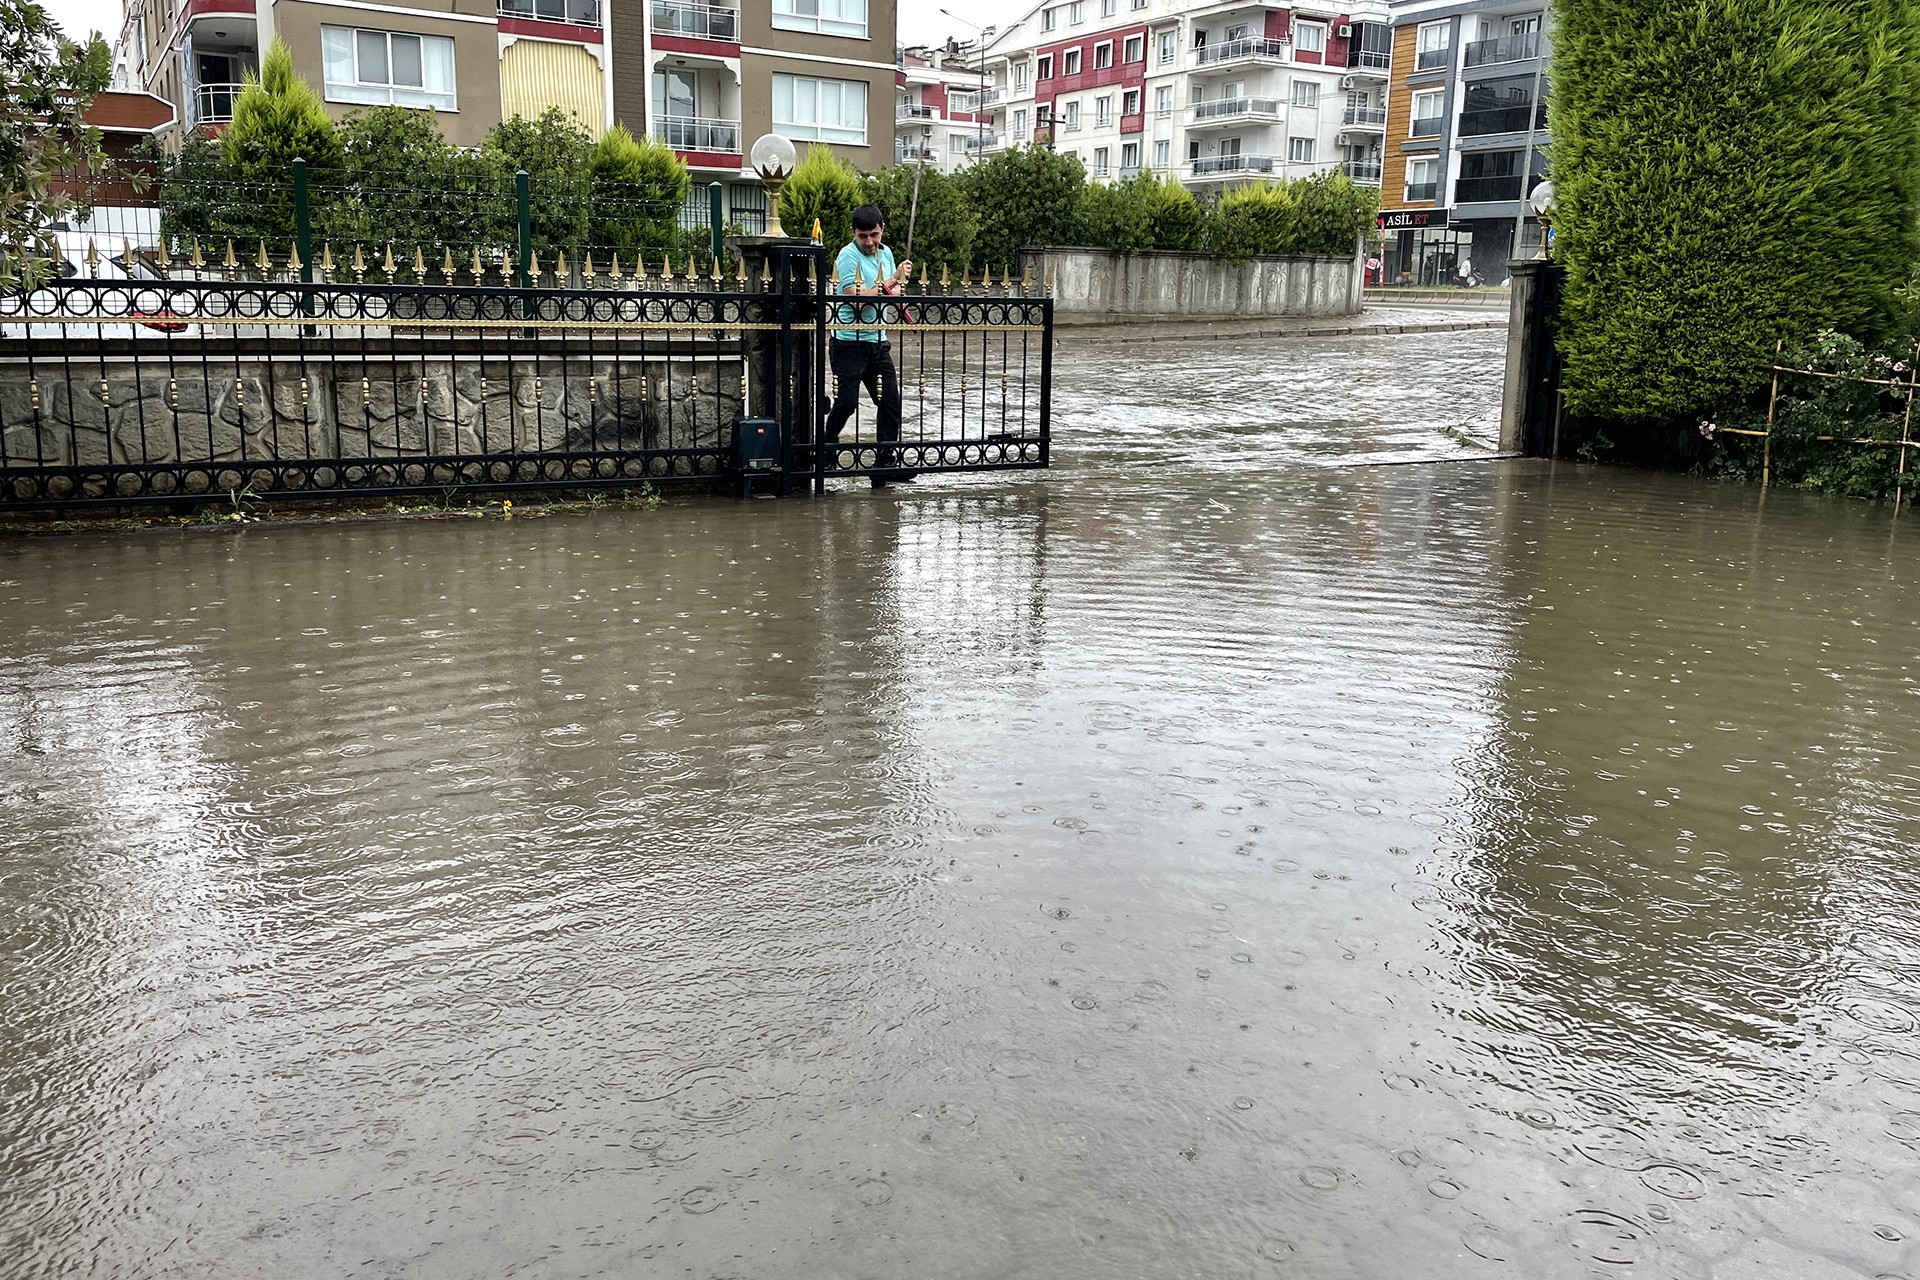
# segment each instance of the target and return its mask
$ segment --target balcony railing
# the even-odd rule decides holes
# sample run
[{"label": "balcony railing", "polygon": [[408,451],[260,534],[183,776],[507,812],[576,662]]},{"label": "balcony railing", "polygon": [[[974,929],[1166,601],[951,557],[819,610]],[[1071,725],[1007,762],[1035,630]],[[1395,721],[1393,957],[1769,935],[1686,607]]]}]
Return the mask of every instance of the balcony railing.
[{"label": "balcony railing", "polygon": [[1244,173],[1271,174],[1281,163],[1272,157],[1246,154],[1233,154],[1196,158],[1191,163],[1192,172],[1196,176],[1217,174]]},{"label": "balcony railing", "polygon": [[1126,181],[1137,177],[1142,171],[1142,165],[1135,164],[1133,165],[1121,165],[1118,171],[1118,176],[1121,181]]},{"label": "balcony railing", "polygon": [[896,163],[935,159],[935,150],[930,146],[896,145]]},{"label": "balcony railing", "polygon": [[948,97],[948,108],[950,112],[970,114],[976,114],[990,109],[1001,100],[1002,94],[997,90],[990,90],[983,94],[975,91],[963,92],[949,92]]},{"label": "balcony railing", "polygon": [[1435,49],[1423,50],[1416,53],[1416,70],[1427,70],[1444,68],[1450,65],[1452,51],[1450,47]]},{"label": "balcony railing", "polygon": [[1534,58],[1542,52],[1541,33],[1537,31],[1468,43],[1464,49],[1464,66],[1468,68]]},{"label": "balcony railing", "polygon": [[896,113],[896,122],[939,119],[939,113],[936,108],[928,105],[900,103]]},{"label": "balcony railing", "polygon": [[1349,179],[1360,184],[1378,186],[1382,178],[1382,163],[1378,161],[1356,161],[1350,160],[1343,162],[1342,170]]},{"label": "balcony railing", "polygon": [[1518,201],[1522,194],[1522,179],[1519,174],[1505,176],[1461,178],[1456,181],[1455,192],[1455,203]]},{"label": "balcony railing", "polygon": [[1229,122],[1260,116],[1277,117],[1282,110],[1279,100],[1271,98],[1253,98],[1239,97],[1221,99],[1195,104],[1191,109],[1191,119],[1196,124],[1212,121]]},{"label": "balcony railing", "polygon": [[1361,49],[1349,64],[1349,70],[1389,70],[1391,65],[1391,54],[1385,51]]},{"label": "balcony railing", "polygon": [[1437,137],[1442,133],[1445,116],[1432,116],[1417,118],[1411,123],[1411,137]]},{"label": "balcony railing", "polygon": [[652,136],[676,151],[734,154],[740,154],[740,122],[736,120],[696,117],[666,116],[654,120]]},{"label": "balcony railing", "polygon": [[1385,107],[1359,106],[1347,106],[1343,114],[1343,124],[1350,126],[1377,127],[1384,128],[1386,120],[1386,111]]},{"label": "balcony railing", "polygon": [[1195,57],[1195,66],[1202,67],[1227,64],[1244,60],[1264,58],[1283,60],[1288,56],[1290,46],[1287,42],[1265,39],[1243,39],[1224,42],[1197,50]]},{"label": "balcony railing", "polygon": [[1459,132],[1462,136],[1476,136],[1499,133],[1524,132],[1532,128],[1544,128],[1546,124],[1545,103],[1540,103],[1533,107],[1523,104],[1518,106],[1464,111],[1460,119]]},{"label": "balcony railing", "polygon": [[1438,193],[1438,182],[1433,182],[1407,183],[1405,199],[1409,201],[1436,201]]},{"label": "balcony railing", "polygon": [[234,104],[245,86],[237,83],[205,83],[196,87],[194,107],[196,124],[232,122]]},{"label": "balcony railing", "polygon": [[497,15],[597,27],[600,23],[600,0],[497,0]]},{"label": "balcony railing", "polygon": [[704,39],[737,44],[740,38],[739,9],[735,7],[699,3],[695,0],[652,0],[652,18],[654,33],[697,39]]}]

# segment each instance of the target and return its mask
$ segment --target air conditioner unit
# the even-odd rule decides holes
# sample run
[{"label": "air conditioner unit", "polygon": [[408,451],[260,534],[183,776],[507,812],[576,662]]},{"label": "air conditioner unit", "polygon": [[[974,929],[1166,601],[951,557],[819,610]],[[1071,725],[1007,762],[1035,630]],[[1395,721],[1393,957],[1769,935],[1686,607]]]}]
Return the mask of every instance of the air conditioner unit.
[{"label": "air conditioner unit", "polygon": [[1351,24],[1340,24],[1337,29],[1337,33],[1340,38],[1350,38],[1352,34],[1352,28]]},{"label": "air conditioner unit", "polygon": [[1340,84],[1341,90],[1350,90],[1356,87],[1357,81],[1357,77],[1353,75],[1346,75],[1341,78]]}]

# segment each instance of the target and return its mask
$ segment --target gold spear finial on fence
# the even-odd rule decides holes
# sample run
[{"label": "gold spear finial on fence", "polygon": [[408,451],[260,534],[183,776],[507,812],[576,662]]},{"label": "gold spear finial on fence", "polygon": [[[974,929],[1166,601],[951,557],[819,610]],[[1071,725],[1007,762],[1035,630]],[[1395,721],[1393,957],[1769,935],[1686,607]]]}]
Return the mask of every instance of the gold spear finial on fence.
[{"label": "gold spear finial on fence", "polygon": [[457,269],[452,258],[450,246],[444,246],[441,268],[444,283],[450,287],[453,283]]},{"label": "gold spear finial on fence", "polygon": [[989,264],[983,267],[982,288],[983,292],[983,296],[990,294],[993,284],[991,269],[991,265]]},{"label": "gold spear finial on fence", "polygon": [[479,283],[484,274],[485,268],[479,248],[476,244],[471,251],[471,259],[469,270],[476,284]]},{"label": "gold spear finial on fence", "polygon": [[617,286],[621,279],[621,266],[617,248],[612,255],[612,260],[609,270],[609,278],[611,283]]},{"label": "gold spear finial on fence", "polygon": [[948,264],[942,263],[940,279],[940,291],[944,293],[948,292],[950,288],[950,268]]},{"label": "gold spear finial on fence", "polygon": [[357,283],[363,283],[367,268],[362,245],[356,243],[354,247],[353,265],[352,269]]},{"label": "gold spear finial on fence", "polygon": [[426,266],[421,246],[416,243],[413,260],[414,283],[419,284],[425,284]]},{"label": "gold spear finial on fence", "polygon": [[592,252],[590,247],[586,252],[582,273],[583,280],[587,288],[593,288],[596,275],[595,266]]},{"label": "gold spear finial on fence", "polygon": [[330,282],[335,269],[335,265],[331,249],[330,241],[323,241],[320,265],[323,282]]},{"label": "gold spear finial on fence", "polygon": [[663,260],[661,278],[663,287],[671,287],[673,276],[670,254],[663,253]]},{"label": "gold spear finial on fence", "polygon": [[736,262],[736,281],[739,291],[745,292],[748,282],[745,259],[740,257]]},{"label": "gold spear finial on fence", "polygon": [[230,276],[239,269],[239,263],[231,237],[226,239],[226,250],[222,269]]},{"label": "gold spear finial on fence", "polygon": [[98,265],[100,260],[95,242],[90,236],[87,243],[87,249],[83,259],[88,269],[89,276],[97,276]]},{"label": "gold spear finial on fence", "polygon": [[538,284],[542,271],[537,249],[533,249],[530,255],[529,274],[529,284],[534,286]]},{"label": "gold spear finial on fence", "polygon": [[1052,297],[1055,285],[1055,275],[1050,269],[1046,274],[1044,280],[1044,296]]},{"label": "gold spear finial on fence", "polygon": [[197,278],[204,269],[206,264],[199,238],[196,234],[192,241],[191,264]]},{"label": "gold spear finial on fence", "polygon": [[763,291],[769,290],[771,286],[770,258],[763,258],[761,262],[760,285]]},{"label": "gold spear finial on fence", "polygon": [[164,275],[168,272],[172,264],[168,249],[167,237],[163,236],[160,241],[156,255],[156,264]]},{"label": "gold spear finial on fence", "polygon": [[570,285],[570,267],[565,253],[563,249],[556,252],[555,279],[556,287],[565,288]]},{"label": "gold spear finial on fence", "polygon": [[1023,264],[1020,282],[1020,290],[1023,297],[1031,293],[1031,269]]},{"label": "gold spear finial on fence", "polygon": [[295,275],[299,274],[302,264],[299,255],[297,242],[290,247],[288,266],[289,273]]},{"label": "gold spear finial on fence", "polygon": [[970,264],[963,264],[962,275],[960,284],[962,295],[970,293],[971,287]]},{"label": "gold spear finial on fence", "polygon": [[131,274],[135,260],[134,250],[129,239],[123,238],[123,252],[121,258],[122,266]]},{"label": "gold spear finial on fence", "polygon": [[380,269],[387,278],[387,282],[391,285],[396,278],[398,268],[393,255],[392,245],[390,241],[385,245],[383,258]]},{"label": "gold spear finial on fence", "polygon": [[711,282],[716,290],[720,288],[723,282],[720,256],[715,254],[712,260]]},{"label": "gold spear finial on fence", "polygon": [[263,276],[270,272],[272,265],[264,238],[258,241],[258,252],[255,263],[256,266]]}]

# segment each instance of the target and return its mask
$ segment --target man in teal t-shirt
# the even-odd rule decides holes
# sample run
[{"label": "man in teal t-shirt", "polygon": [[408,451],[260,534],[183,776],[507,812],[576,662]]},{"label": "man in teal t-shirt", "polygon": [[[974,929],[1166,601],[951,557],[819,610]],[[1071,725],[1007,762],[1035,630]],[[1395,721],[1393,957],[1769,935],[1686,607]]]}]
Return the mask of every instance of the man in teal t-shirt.
[{"label": "man in teal t-shirt", "polygon": [[[861,387],[876,386],[876,436],[881,445],[877,462],[882,469],[898,467],[898,450],[886,447],[898,442],[901,422],[901,392],[884,324],[886,307],[874,304],[838,303],[829,345],[829,361],[837,392],[823,428],[830,445],[856,411]],[[854,297],[896,297],[911,274],[911,260],[896,264],[891,250],[881,243],[885,226],[879,209],[865,204],[852,211],[854,239],[837,255],[835,294]],[[876,488],[890,479],[910,479],[912,475],[874,476]]]}]

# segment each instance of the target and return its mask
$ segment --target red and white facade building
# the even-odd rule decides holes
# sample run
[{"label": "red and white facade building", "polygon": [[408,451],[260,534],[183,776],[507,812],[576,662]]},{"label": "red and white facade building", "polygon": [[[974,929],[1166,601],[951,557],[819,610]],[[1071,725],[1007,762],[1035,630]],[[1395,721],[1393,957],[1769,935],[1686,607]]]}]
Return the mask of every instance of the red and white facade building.
[{"label": "red and white facade building", "polygon": [[1392,34],[1385,3],[1358,6],[1351,0],[1322,4],[1260,0],[1045,0],[987,44],[986,61],[992,89],[1001,95],[1002,145],[1043,144],[1078,155],[1095,181],[1118,181],[1146,169],[1175,176],[1199,191],[1255,180],[1303,177],[1335,169],[1369,186],[1380,184]]},{"label": "red and white facade building", "polygon": [[900,54],[893,163],[923,163],[944,173],[953,172],[1000,145],[996,111],[999,96],[975,56],[972,66],[952,50],[909,47]]}]

